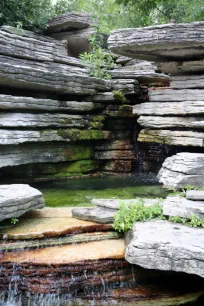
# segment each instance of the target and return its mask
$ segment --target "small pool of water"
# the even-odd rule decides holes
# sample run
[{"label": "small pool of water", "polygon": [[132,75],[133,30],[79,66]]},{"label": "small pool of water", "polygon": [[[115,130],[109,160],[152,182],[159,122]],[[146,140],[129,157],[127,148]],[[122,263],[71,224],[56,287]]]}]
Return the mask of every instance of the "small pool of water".
[{"label": "small pool of water", "polygon": [[45,198],[47,206],[52,207],[70,206],[74,207],[79,206],[91,206],[91,200],[94,198],[110,198],[129,199],[137,197],[162,198],[166,197],[169,192],[163,188],[159,185],[155,185],[155,183],[141,181],[136,177],[104,177],[76,179],[70,179],[63,181],[58,181],[38,184],[34,186],[40,190],[43,194]]}]

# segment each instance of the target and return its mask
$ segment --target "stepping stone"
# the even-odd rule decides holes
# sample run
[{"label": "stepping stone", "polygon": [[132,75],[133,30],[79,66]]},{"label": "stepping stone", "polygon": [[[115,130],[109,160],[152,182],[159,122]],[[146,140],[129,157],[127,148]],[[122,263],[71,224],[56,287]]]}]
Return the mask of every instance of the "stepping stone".
[{"label": "stepping stone", "polygon": [[36,189],[24,184],[15,184],[11,185],[1,185],[0,188],[0,208],[1,212],[0,217],[0,222],[6,219],[17,218],[29,211],[32,210],[39,208],[43,208],[45,204],[45,202],[42,193]]},{"label": "stepping stone", "polygon": [[[199,200],[204,201],[204,195],[204,190],[189,190],[191,191],[187,191],[186,194],[186,198],[190,200],[199,201]],[[204,203],[203,201],[203,206],[204,204]]]},{"label": "stepping stone", "polygon": [[166,221],[152,221],[150,222],[139,222],[135,223],[131,231],[129,231],[126,237],[126,252],[125,257],[128,262],[142,267],[148,269],[183,272],[191,274],[195,274],[204,278],[204,228],[192,228],[188,226],[173,223]]},{"label": "stepping stone", "polygon": [[92,242],[76,244],[77,245],[72,245],[56,247],[51,247],[29,251],[25,251],[21,253],[17,252],[5,253],[1,256],[0,263],[1,264],[8,262],[19,264],[28,263],[35,265],[60,265],[77,264],[77,262],[96,260],[109,259],[124,259],[124,252],[125,248],[123,239],[119,239],[115,240],[108,240]]},{"label": "stepping stone", "polygon": [[103,225],[92,222],[88,222],[74,219],[65,215],[64,217],[38,218],[32,218],[23,219],[17,224],[13,228],[9,228],[0,230],[0,238],[6,239],[19,240],[25,240],[41,238],[47,238],[56,237],[68,235],[76,233],[83,233],[99,231],[107,231],[113,228],[110,224]]},{"label": "stepping stone", "polygon": [[136,198],[132,199],[93,199],[91,202],[91,203],[100,207],[108,208],[111,209],[118,210],[120,205],[122,205],[137,204],[139,200],[143,201],[145,206],[151,206],[155,204],[161,203],[163,201],[160,201],[157,199]]},{"label": "stepping stone", "polygon": [[77,208],[72,210],[72,216],[75,218],[82,220],[92,221],[103,224],[108,224],[113,223],[115,214],[116,214],[116,210],[114,209],[105,208],[101,207],[98,207],[94,208]]},{"label": "stepping stone", "polygon": [[163,203],[163,211],[164,215],[169,216],[177,216],[185,218],[190,218],[194,215],[198,216],[199,218],[204,219],[204,201],[195,201],[189,200],[184,197],[174,196],[170,196],[165,199]]}]

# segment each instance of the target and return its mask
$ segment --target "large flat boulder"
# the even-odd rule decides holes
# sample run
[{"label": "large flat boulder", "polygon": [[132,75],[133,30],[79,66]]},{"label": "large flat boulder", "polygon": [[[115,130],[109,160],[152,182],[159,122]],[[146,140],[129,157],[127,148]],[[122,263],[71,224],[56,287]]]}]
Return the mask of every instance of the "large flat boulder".
[{"label": "large flat boulder", "polygon": [[200,153],[184,153],[182,152],[167,158],[164,162],[158,174],[158,178],[161,183],[166,187],[173,188],[183,188],[187,185],[191,185],[197,187],[204,187],[204,154]]},{"label": "large flat boulder", "polygon": [[[165,89],[149,90],[149,101],[152,102],[185,102],[189,101],[192,103],[196,101],[203,101],[204,91],[203,89],[185,89],[175,90],[172,88],[167,88]],[[169,83],[172,84],[172,83],[173,82]]]},{"label": "large flat boulder", "polygon": [[36,189],[33,188],[28,185],[16,184],[12,185],[0,185],[0,208],[1,212],[0,217],[0,222],[6,219],[18,218],[19,217],[25,213],[31,210],[42,208],[44,207],[45,203],[42,193]]},{"label": "large flat boulder", "polygon": [[186,198],[189,200],[198,201],[202,200],[200,201],[204,201],[204,190],[190,190],[186,192]]},{"label": "large flat boulder", "polygon": [[95,23],[92,17],[88,14],[82,13],[78,13],[72,12],[70,13],[66,13],[58,16],[50,20],[47,26],[46,31],[48,33],[62,32],[64,31],[76,29],[80,29],[87,28],[90,26],[95,24]]},{"label": "large flat boulder", "polygon": [[204,277],[204,230],[201,228],[193,228],[178,224],[171,223],[167,221],[150,221],[148,222],[139,222],[135,223],[131,231],[129,231],[126,237],[126,247],[125,258],[130,263],[135,264],[147,269],[163,270],[168,271],[184,272],[190,274],[195,274]]},{"label": "large flat boulder", "polygon": [[183,60],[187,59],[190,60],[196,58],[198,59],[203,57],[204,53],[203,47],[204,45],[204,22],[192,22],[194,23],[182,24],[167,24],[152,26],[141,28],[131,28],[116,30],[110,36],[108,40],[109,47],[111,51],[121,55],[127,56],[140,59],[157,61],[166,60]]},{"label": "large flat boulder", "polygon": [[178,216],[180,217],[189,219],[194,215],[198,216],[200,219],[204,219],[204,201],[193,201],[180,196],[169,196],[164,200],[163,205],[163,211],[164,215],[169,216]]},{"label": "large flat boulder", "polygon": [[202,74],[185,74],[187,75],[176,76],[172,76],[171,81],[170,87],[174,89],[203,89],[204,87],[204,75]]},{"label": "large flat boulder", "polygon": [[143,129],[139,134],[138,138],[137,139],[138,142],[155,143],[166,144],[168,145],[181,146],[204,147],[204,132],[184,131],[165,130],[153,129],[154,130],[148,129]]}]

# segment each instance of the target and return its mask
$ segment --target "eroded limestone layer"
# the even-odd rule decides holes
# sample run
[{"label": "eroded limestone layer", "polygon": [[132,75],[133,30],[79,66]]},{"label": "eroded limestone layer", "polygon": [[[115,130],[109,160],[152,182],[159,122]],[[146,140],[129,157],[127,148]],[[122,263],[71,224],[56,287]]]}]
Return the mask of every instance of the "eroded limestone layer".
[{"label": "eroded limestone layer", "polygon": [[42,193],[36,189],[33,188],[28,185],[25,185],[17,184],[15,185],[1,185],[0,188],[0,222],[6,219],[17,218],[24,214],[25,213],[31,210],[42,208],[44,207],[45,203]]}]

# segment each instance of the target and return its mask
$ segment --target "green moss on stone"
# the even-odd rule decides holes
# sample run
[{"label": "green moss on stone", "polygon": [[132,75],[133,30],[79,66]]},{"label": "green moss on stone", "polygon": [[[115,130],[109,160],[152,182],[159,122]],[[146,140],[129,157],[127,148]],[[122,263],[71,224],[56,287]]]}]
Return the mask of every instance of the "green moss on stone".
[{"label": "green moss on stone", "polygon": [[86,140],[96,140],[105,139],[105,137],[103,131],[95,129],[91,130],[86,129],[88,130],[70,129],[61,129],[57,132],[59,136],[65,139],[70,139],[71,141]]},{"label": "green moss on stone", "polygon": [[67,161],[84,160],[88,159],[92,159],[94,155],[94,151],[92,146],[82,145],[74,145],[71,147],[66,148],[68,149],[64,149],[64,156]]}]

